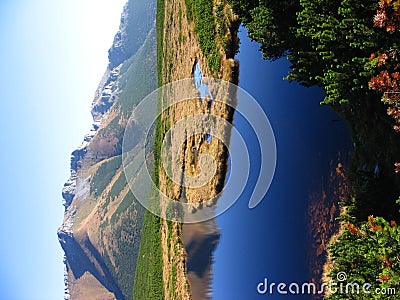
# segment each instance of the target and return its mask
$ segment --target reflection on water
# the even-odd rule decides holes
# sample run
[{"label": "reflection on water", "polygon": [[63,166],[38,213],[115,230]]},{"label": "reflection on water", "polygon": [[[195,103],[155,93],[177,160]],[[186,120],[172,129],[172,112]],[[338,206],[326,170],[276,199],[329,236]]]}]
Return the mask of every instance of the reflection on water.
[{"label": "reflection on water", "polygon": [[[214,98],[210,92],[208,84],[205,83],[204,80],[200,65],[200,63],[197,59],[193,67],[193,74],[194,84],[196,89],[200,94],[200,98],[202,102],[207,99],[209,102],[207,106],[208,113],[210,114],[212,106],[214,103]],[[210,121],[210,115],[208,115],[206,120],[202,125],[203,128],[209,128],[204,138],[205,142],[211,143],[212,141],[212,130],[209,125]]]},{"label": "reflection on water", "polygon": [[196,60],[193,68],[193,72],[194,84],[197,91],[199,91],[201,100],[204,101],[207,96],[211,101],[211,105],[215,104],[214,103],[214,99],[211,93],[210,92],[208,85],[204,82],[203,77],[202,70],[201,72],[200,61]]},{"label": "reflection on water", "polygon": [[[237,57],[240,62],[240,71],[239,86],[248,91],[259,103],[268,116],[275,134],[277,146],[277,165],[275,175],[271,186],[263,201],[255,209],[249,209],[247,204],[256,183],[261,153],[257,145],[257,139],[246,119],[235,113],[234,125],[246,139],[247,146],[249,150],[251,169],[247,185],[240,199],[227,211],[216,218],[217,224],[221,231],[220,241],[214,254],[212,294],[212,299],[274,299],[283,297],[287,299],[312,299],[311,295],[280,295],[275,292],[273,295],[260,295],[257,291],[257,285],[266,279],[270,282],[299,283],[311,281],[309,270],[310,261],[317,258],[310,255],[311,245],[307,242],[309,222],[306,217],[308,209],[310,192],[316,189],[314,178],[328,178],[332,160],[336,159],[338,151],[345,153],[352,147],[347,127],[330,108],[319,104],[322,99],[322,92],[316,88],[306,88],[282,80],[287,74],[289,66],[285,58],[272,63],[262,60],[258,44],[250,41],[243,27],[239,35],[241,41],[240,52]],[[229,190],[225,190],[219,201],[223,201],[224,197],[231,197]],[[237,109],[247,105],[239,100]],[[230,147],[235,147],[236,140],[232,138]]]},{"label": "reflection on water", "polygon": [[213,254],[220,240],[220,232],[216,224],[215,218],[207,221],[199,223],[183,224],[183,240],[188,257],[187,258],[187,271],[188,277],[191,287],[191,291],[193,300],[199,300],[210,299],[212,293],[211,288],[212,274]]},{"label": "reflection on water", "polygon": [[[207,221],[199,223],[183,224],[183,240],[187,254],[187,273],[191,288],[191,292],[193,300],[199,300],[210,299],[212,293],[211,289],[212,273],[213,253],[219,241],[220,236],[220,232],[216,224],[215,218]],[[199,61],[197,59],[193,67],[193,75],[194,85],[196,89],[200,94],[202,104],[207,100],[207,109],[208,115],[202,120],[201,127],[204,133],[203,142],[212,143],[212,132],[210,115],[212,106],[214,103],[214,99],[209,89],[209,87],[204,81],[203,75],[201,70]],[[195,156],[198,157],[198,150],[195,148],[196,152]]]},{"label": "reflection on water", "polygon": [[[235,114],[234,125],[241,135],[245,136],[250,158],[250,174],[245,190],[237,202],[227,211],[213,220],[201,223],[183,225],[183,235],[185,247],[188,254],[187,271],[194,299],[263,299],[266,295],[257,294],[257,284],[265,279],[271,282],[307,282],[311,280],[310,273],[311,260],[318,258],[309,255],[313,249],[308,237],[310,224],[306,217],[309,207],[310,193],[317,189],[315,178],[328,178],[331,163],[340,151],[344,153],[352,147],[347,128],[343,122],[337,122],[338,116],[328,107],[318,105],[322,98],[321,90],[315,88],[307,89],[295,84],[290,84],[282,80],[289,68],[287,61],[282,59],[274,63],[263,61],[258,50],[258,45],[250,41],[244,28],[240,34],[241,48],[238,57],[241,63],[239,85],[255,97],[270,119],[276,137],[278,160],[274,180],[268,193],[262,202],[254,209],[248,209],[248,203],[256,184],[260,168],[261,154],[256,135],[248,121],[239,114]],[[197,60],[193,66],[193,82],[209,112],[214,101]],[[218,203],[235,196],[229,189],[225,189]],[[311,299],[311,295],[282,295],[287,299]],[[211,141],[212,133],[208,128],[206,119],[202,126],[207,133],[204,138]],[[231,149],[238,146],[238,141],[233,137],[231,141]],[[268,295],[270,299],[281,298],[280,294]],[[239,98],[238,111],[245,105]],[[269,160],[269,156],[261,159]]]}]

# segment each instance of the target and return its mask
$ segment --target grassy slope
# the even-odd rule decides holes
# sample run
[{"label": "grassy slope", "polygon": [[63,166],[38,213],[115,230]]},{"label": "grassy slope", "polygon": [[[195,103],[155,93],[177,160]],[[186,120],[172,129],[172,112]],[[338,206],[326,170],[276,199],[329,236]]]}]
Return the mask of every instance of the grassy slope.
[{"label": "grassy slope", "polygon": [[142,234],[137,262],[136,263],[136,268],[134,286],[134,295],[133,299],[137,300],[140,299],[164,299],[164,294],[162,274],[162,253],[160,241],[160,235],[161,219],[146,210],[144,217],[142,229]]},{"label": "grassy slope", "polygon": [[[160,231],[161,225],[161,219],[148,211],[146,211],[144,215],[139,252],[136,267],[134,282],[134,286],[133,299],[139,300],[142,299],[164,299],[164,291],[162,277],[162,255]],[[157,62],[158,84],[160,87],[162,84],[162,64],[163,46],[164,0],[157,0],[156,28],[157,46]],[[155,160],[155,166],[152,177],[155,183],[158,184],[158,173],[159,157],[158,153],[161,148],[162,135],[161,128],[161,121],[159,118],[157,122],[154,152]]]},{"label": "grassy slope", "polygon": [[[120,154],[124,128],[124,120],[129,117],[133,106],[156,88],[155,51],[155,36],[154,31],[148,36],[145,42],[131,58],[125,61],[122,67],[119,82],[119,87],[122,91],[110,111],[118,112],[109,125],[100,130],[99,135],[108,136],[116,136],[119,140],[116,150],[109,160],[101,162],[92,179],[90,188],[92,195],[103,202],[97,208],[101,218],[99,231],[100,235],[100,246],[104,250],[103,259],[111,274],[116,280],[126,299],[130,299],[132,295],[132,284],[136,267],[136,261],[140,243],[140,235],[143,219],[144,210],[138,203],[130,191],[126,192],[127,184],[121,164],[121,158]],[[145,14],[142,18],[149,18]]]},{"label": "grassy slope", "polygon": [[98,193],[98,191],[104,191],[106,187],[114,176],[121,165],[121,156],[116,156],[102,163],[98,168],[92,177],[91,181],[90,190],[91,193],[94,193],[95,197]]},{"label": "grassy slope", "polygon": [[121,77],[119,82],[122,92],[119,97],[117,105],[120,107],[122,112],[125,117],[129,117],[133,106],[140,102],[143,98],[153,91],[156,87],[156,73],[154,61],[155,61],[155,38],[154,29],[153,27],[151,34],[139,50],[136,55],[129,59],[124,65],[127,65],[127,70]]},{"label": "grassy slope", "polygon": [[[117,281],[128,300],[132,295],[132,284],[140,242],[140,230],[142,225],[143,215],[143,208],[139,205],[130,190],[122,199],[112,216],[109,220],[110,226],[116,228],[113,233],[118,241],[118,250],[113,254],[117,270],[114,274]],[[136,55],[125,63],[130,65],[120,80],[123,90],[116,104],[121,110],[120,116],[123,118],[129,116],[132,106],[136,104],[148,94],[156,88],[155,69],[155,60],[154,33],[138,51]],[[118,196],[127,184],[122,169],[118,178],[111,187],[109,198],[112,199]],[[124,239],[127,233],[132,238]],[[136,224],[132,230],[132,223]],[[115,270],[115,268],[110,269]]]},{"label": "grassy slope", "polygon": [[128,15],[127,26],[125,31],[126,35],[122,37],[125,39],[124,44],[117,47],[112,47],[109,51],[111,62],[111,66],[114,67],[122,62],[126,65],[127,61],[124,62],[124,59],[129,59],[137,53],[145,41],[147,34],[152,27],[154,19],[153,11],[155,3],[154,1],[142,0],[131,0],[127,2]]},{"label": "grassy slope", "polygon": [[[104,116],[101,126],[89,144],[87,154],[79,168],[78,177],[78,188],[81,192],[74,198],[72,206],[77,209],[73,227],[76,244],[69,245],[74,251],[82,251],[82,260],[74,260],[74,253],[70,254],[68,263],[78,269],[90,271],[79,278],[71,278],[71,285],[76,289],[71,291],[73,298],[81,291],[86,291],[90,295],[88,299],[98,296],[105,290],[111,286],[117,285],[116,292],[122,291],[123,296],[118,299],[131,299],[133,292],[133,283],[144,213],[144,209],[136,200],[127,185],[121,162],[121,152],[122,140],[126,122],[132,111],[132,107],[157,87],[156,70],[155,28],[148,32],[154,26],[155,10],[155,1],[139,0],[129,0],[125,44],[111,50],[114,61],[123,59],[125,54],[131,56],[123,63],[118,80],[118,90],[122,92],[115,99],[115,103]],[[70,268],[69,273],[73,273],[74,269]],[[118,51],[125,52],[118,56]],[[80,246],[74,250],[73,246]]]}]

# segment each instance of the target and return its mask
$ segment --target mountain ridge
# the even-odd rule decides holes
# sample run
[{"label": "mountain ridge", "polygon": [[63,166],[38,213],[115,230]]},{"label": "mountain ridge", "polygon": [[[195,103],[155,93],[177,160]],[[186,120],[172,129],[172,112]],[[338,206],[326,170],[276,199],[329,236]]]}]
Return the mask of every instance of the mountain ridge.
[{"label": "mountain ridge", "polygon": [[[92,104],[93,126],[80,145],[71,153],[70,176],[62,190],[63,204],[65,208],[64,220],[57,232],[61,247],[64,251],[65,275],[64,273],[65,290],[64,299],[132,299],[133,277],[138,246],[140,240],[141,218],[144,209],[137,203],[129,189],[123,171],[121,156],[122,137],[127,117],[135,104],[156,87],[157,77],[155,70],[155,2],[140,1],[127,1],[122,13],[120,27],[109,52],[109,63],[97,89]],[[138,78],[145,77],[146,84],[136,82]]]}]

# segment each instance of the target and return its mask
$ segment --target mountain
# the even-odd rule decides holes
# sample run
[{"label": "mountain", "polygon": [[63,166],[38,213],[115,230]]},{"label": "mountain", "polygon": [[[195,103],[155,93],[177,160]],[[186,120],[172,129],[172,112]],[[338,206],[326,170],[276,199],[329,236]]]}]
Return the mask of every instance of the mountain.
[{"label": "mountain", "polygon": [[157,87],[155,16],[156,2],[141,0],[129,0],[123,9],[120,26],[109,52],[109,63],[95,95],[92,105],[93,127],[85,137],[82,143],[71,155],[71,174],[62,191],[63,203],[65,207],[64,221],[58,230],[58,237],[65,254],[65,299],[132,299],[134,276],[144,210],[136,201],[127,184],[123,170],[121,157],[123,132],[134,105]]},{"label": "mountain", "polygon": [[[123,11],[119,30],[109,51],[109,63],[92,102],[93,128],[85,137],[83,142],[71,155],[71,176],[64,186],[62,193],[65,210],[64,221],[58,231],[59,241],[65,253],[65,299],[146,299],[210,299],[211,292],[213,252],[219,241],[220,233],[214,219],[190,224],[163,219],[145,210],[135,197],[127,183],[123,166],[128,166],[128,173],[135,174],[150,162],[153,182],[161,193],[178,202],[188,204],[193,215],[204,207],[214,207],[224,184],[228,161],[228,148],[231,127],[217,121],[217,117],[231,123],[233,119],[236,88],[224,84],[211,86],[215,95],[200,104],[193,80],[188,80],[193,97],[177,104],[168,102],[176,96],[171,89],[154,102],[154,110],[158,109],[160,104],[169,106],[157,119],[154,130],[153,142],[141,140],[142,129],[139,120],[150,118],[147,112],[131,116],[135,106],[160,85],[193,77],[196,65],[205,76],[226,80],[237,84],[239,67],[238,63],[234,58],[238,48],[237,30],[240,24],[227,2],[214,3],[206,0],[186,1],[165,1],[149,2],[142,0],[129,0]],[[161,158],[157,155],[168,130],[192,114],[209,117],[204,122],[209,128],[204,127],[199,131],[198,125],[179,127],[170,142],[171,149],[181,149],[182,141],[177,137],[184,136],[183,149],[178,156],[173,157],[182,164],[182,172],[192,176],[197,175],[202,169],[196,156],[212,156],[215,160],[215,171],[206,183],[197,187],[174,183],[163,168]],[[123,139],[126,128],[136,128],[128,135],[133,139],[127,144]],[[178,214],[179,206],[163,207],[160,203],[161,210]],[[148,196],[147,190],[139,185],[138,190]],[[136,152],[142,145],[146,146],[146,151]],[[227,99],[229,92],[232,97],[230,106]],[[126,153],[132,154],[127,161]]]}]

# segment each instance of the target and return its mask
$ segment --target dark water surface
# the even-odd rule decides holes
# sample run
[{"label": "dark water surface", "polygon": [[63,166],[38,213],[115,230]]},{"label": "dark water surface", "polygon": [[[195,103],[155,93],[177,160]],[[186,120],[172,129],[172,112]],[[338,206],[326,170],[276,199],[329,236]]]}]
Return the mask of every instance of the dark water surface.
[{"label": "dark water surface", "polygon": [[[241,41],[240,52],[237,57],[240,62],[240,86],[252,95],[262,107],[269,119],[275,134],[277,153],[277,164],[274,178],[271,187],[261,203],[253,209],[248,209],[248,201],[258,177],[260,154],[258,143],[249,123],[241,115],[235,114],[234,124],[244,137],[250,151],[251,168],[249,181],[241,197],[228,211],[217,217],[217,223],[221,231],[221,238],[214,254],[212,296],[215,300],[226,299],[273,299],[277,298],[300,299],[311,299],[306,295],[279,295],[276,290],[273,294],[260,295],[257,291],[257,284],[267,278],[269,283],[301,283],[310,281],[307,254],[311,246],[307,243],[306,216],[309,194],[314,188],[315,179],[328,174],[331,161],[335,159],[340,151],[350,151],[352,143],[346,126],[339,116],[328,107],[318,104],[322,99],[322,92],[316,88],[304,88],[295,83],[289,83],[282,80],[289,70],[289,63],[284,58],[272,63],[263,60],[258,50],[258,44],[250,41],[244,28],[242,26],[239,35]],[[232,197],[226,189],[222,197]],[[236,146],[234,138],[231,142],[231,147]],[[245,104],[239,101],[238,109]]]}]

